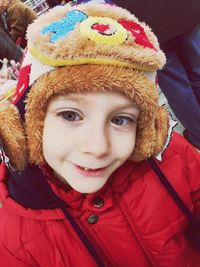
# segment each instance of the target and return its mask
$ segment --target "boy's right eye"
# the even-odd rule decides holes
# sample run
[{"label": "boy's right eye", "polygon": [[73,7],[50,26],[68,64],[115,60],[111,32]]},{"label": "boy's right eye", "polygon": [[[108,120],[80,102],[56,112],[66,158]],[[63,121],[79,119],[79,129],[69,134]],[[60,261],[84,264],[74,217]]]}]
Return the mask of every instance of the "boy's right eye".
[{"label": "boy's right eye", "polygon": [[78,121],[82,120],[82,118],[77,112],[73,111],[64,111],[62,112],[61,112],[57,115],[61,116],[64,120],[71,121]]}]

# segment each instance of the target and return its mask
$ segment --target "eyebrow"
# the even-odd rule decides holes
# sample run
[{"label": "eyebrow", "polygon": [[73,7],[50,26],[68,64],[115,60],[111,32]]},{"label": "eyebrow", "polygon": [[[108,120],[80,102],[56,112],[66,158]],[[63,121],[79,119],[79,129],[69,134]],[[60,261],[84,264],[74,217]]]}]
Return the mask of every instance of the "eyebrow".
[{"label": "eyebrow", "polygon": [[[90,101],[89,100],[84,98],[84,97],[77,95],[69,94],[65,97],[67,98],[58,99],[57,101],[61,103],[63,102],[65,104],[66,101],[70,101],[75,102],[79,104],[87,105]],[[115,109],[137,109],[137,105],[134,103],[129,103],[123,104],[117,103],[114,108]],[[59,108],[60,110],[60,107]]]},{"label": "eyebrow", "polygon": [[60,96],[64,98],[60,99],[58,99],[57,102],[62,102],[71,101],[81,103],[81,102],[88,103],[89,101],[83,97],[80,96],[70,95],[70,94],[65,97],[66,96]]}]

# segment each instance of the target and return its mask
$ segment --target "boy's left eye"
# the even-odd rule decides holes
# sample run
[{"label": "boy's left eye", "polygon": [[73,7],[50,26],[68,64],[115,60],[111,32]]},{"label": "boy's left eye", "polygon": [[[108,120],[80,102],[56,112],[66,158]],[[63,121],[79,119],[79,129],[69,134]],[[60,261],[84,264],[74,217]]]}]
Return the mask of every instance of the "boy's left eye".
[{"label": "boy's left eye", "polygon": [[64,111],[59,114],[60,115],[61,115],[64,120],[71,121],[78,121],[82,119],[82,118],[77,112],[73,111]]},{"label": "boy's left eye", "polygon": [[132,118],[127,116],[114,116],[116,117],[112,118],[111,122],[116,125],[119,126],[125,126],[131,124],[132,124],[136,121]]}]

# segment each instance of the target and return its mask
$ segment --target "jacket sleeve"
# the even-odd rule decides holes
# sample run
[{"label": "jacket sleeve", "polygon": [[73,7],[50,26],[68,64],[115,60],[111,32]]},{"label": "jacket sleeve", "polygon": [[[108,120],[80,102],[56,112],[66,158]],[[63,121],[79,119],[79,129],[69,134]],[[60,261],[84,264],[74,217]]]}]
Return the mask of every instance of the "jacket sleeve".
[{"label": "jacket sleeve", "polygon": [[199,153],[196,149],[189,147],[187,153],[187,160],[186,164],[187,164],[186,168],[187,168],[188,179],[190,180],[191,188],[191,194],[193,205],[193,211],[196,216],[200,218],[200,151]]},{"label": "jacket sleeve", "polygon": [[174,134],[175,140],[176,145],[177,143],[176,151],[181,155],[183,164],[184,166],[185,175],[188,181],[190,187],[189,190],[190,192],[193,205],[193,214],[200,218],[200,151],[199,151],[191,145],[180,135],[176,133]]},{"label": "jacket sleeve", "polygon": [[[37,266],[30,265],[23,262],[17,258],[11,253],[0,243],[0,258],[1,266],[16,267],[35,267]],[[38,265],[37,267],[39,267]]]},{"label": "jacket sleeve", "polygon": [[[183,174],[184,176],[187,180],[188,188],[186,189],[190,194],[191,200],[193,204],[193,214],[200,218],[200,152],[191,145],[179,134],[174,132],[173,135],[169,148],[171,147],[170,151],[171,155],[169,156],[173,156],[175,154],[180,155],[183,169]],[[176,175],[176,173],[173,174]],[[178,169],[178,164],[177,167]]]}]

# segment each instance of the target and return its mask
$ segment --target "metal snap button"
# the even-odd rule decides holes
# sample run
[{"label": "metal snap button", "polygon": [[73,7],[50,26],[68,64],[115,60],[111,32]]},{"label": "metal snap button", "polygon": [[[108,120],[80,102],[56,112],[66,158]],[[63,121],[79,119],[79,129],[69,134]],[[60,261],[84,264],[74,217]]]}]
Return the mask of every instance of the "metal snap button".
[{"label": "metal snap button", "polygon": [[93,205],[98,208],[100,208],[104,206],[104,200],[102,198],[98,197],[96,198],[94,198],[93,201]]},{"label": "metal snap button", "polygon": [[88,218],[88,222],[89,224],[93,224],[97,223],[98,219],[99,219],[98,215],[94,214],[91,214]]}]

